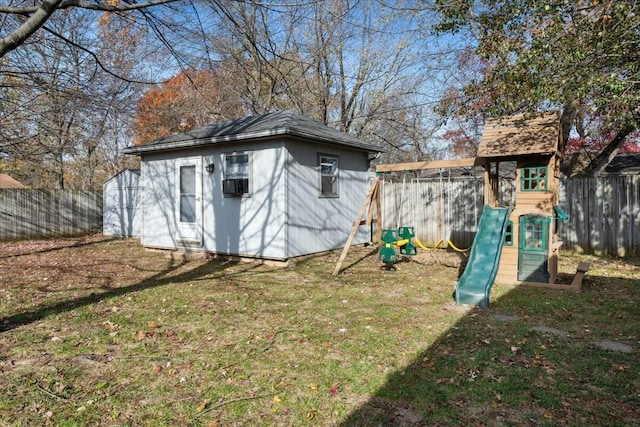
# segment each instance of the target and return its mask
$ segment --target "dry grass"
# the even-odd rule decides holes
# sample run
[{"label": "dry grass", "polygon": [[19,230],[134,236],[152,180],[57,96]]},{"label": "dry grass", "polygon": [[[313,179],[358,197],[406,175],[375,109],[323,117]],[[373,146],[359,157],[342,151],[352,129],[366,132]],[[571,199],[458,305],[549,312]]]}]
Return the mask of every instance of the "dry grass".
[{"label": "dry grass", "polygon": [[[339,252],[284,268],[213,261],[177,262],[158,253],[143,250],[135,240],[113,240],[97,236],[89,238],[0,245],[0,377],[4,390],[0,400],[0,425],[280,425],[284,426],[329,425],[626,425],[640,424],[640,368],[636,360],[640,342],[640,276],[635,262],[590,258],[592,266],[581,293],[494,286],[490,309],[465,309],[451,303],[461,260],[453,252],[427,252],[391,271],[382,271],[370,247],[351,250],[343,275],[331,276]],[[632,353],[601,349],[598,343],[605,339],[630,346]],[[564,257],[562,271],[572,274],[579,257]]]}]

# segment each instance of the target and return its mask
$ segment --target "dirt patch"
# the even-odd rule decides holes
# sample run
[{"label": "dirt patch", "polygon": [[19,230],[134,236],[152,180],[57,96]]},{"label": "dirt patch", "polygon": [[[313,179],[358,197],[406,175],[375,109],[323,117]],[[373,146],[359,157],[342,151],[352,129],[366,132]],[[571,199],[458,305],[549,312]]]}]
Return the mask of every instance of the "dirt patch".
[{"label": "dirt patch", "polygon": [[534,331],[546,334],[550,334],[558,337],[565,338],[569,336],[569,334],[567,331],[555,328],[543,326],[536,326],[531,329]]},{"label": "dirt patch", "polygon": [[412,408],[407,404],[395,403],[383,398],[375,397],[370,400],[367,405],[378,414],[377,421],[385,420],[379,425],[387,425],[399,427],[416,427],[426,425],[422,416],[418,411]]},{"label": "dirt patch", "polygon": [[504,314],[492,313],[490,316],[491,318],[502,322],[506,322],[510,323],[514,322],[518,319],[517,316],[505,315]]},{"label": "dirt patch", "polygon": [[596,343],[597,346],[601,348],[606,350],[617,351],[623,353],[633,353],[633,348],[626,344],[614,341],[608,340],[603,340]]},{"label": "dirt patch", "polygon": [[465,261],[466,263],[467,254],[444,249],[422,250],[418,249],[418,254],[413,258],[418,262],[429,265],[436,264],[458,269]]}]

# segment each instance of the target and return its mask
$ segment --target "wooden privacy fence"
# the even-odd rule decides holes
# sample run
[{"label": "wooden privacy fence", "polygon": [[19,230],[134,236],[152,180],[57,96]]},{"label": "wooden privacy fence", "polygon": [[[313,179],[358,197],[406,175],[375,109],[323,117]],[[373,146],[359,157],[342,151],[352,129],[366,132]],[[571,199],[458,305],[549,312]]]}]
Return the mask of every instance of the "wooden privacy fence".
[{"label": "wooden privacy fence", "polygon": [[[621,176],[617,177],[575,178],[561,180],[560,191],[560,204],[570,216],[570,221],[560,224],[560,237],[564,243],[562,248],[588,254],[640,257],[640,176]],[[404,182],[382,182],[382,212],[383,228],[393,228],[399,226],[415,226],[417,238],[429,246],[433,246],[441,240],[451,240],[457,247],[466,248],[471,247],[483,206],[484,184],[480,177],[470,178],[447,178],[423,179]],[[513,200],[514,181],[501,181],[502,204],[506,206]]]},{"label": "wooden privacy fence", "polygon": [[0,189],[0,241],[7,241],[34,238],[43,238],[59,236],[74,236],[90,234],[102,231],[102,192],[68,190]]}]

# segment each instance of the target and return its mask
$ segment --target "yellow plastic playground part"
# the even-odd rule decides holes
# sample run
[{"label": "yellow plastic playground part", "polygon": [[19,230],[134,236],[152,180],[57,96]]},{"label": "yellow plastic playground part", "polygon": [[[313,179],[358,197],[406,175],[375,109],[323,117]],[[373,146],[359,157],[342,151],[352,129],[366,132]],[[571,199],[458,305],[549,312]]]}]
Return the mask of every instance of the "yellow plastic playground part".
[{"label": "yellow plastic playground part", "polygon": [[[415,238],[416,245],[422,249],[428,250],[432,249],[436,249],[440,247],[443,242],[444,244],[444,240],[440,240],[434,247],[430,248],[426,247],[419,239]],[[469,251],[470,248],[465,249],[461,249],[454,245],[452,241],[451,240],[447,240],[447,244],[454,250],[458,252],[465,252]]]},{"label": "yellow plastic playground part", "polygon": [[408,244],[410,240],[408,239],[402,239],[404,240],[399,240],[394,242],[394,245],[399,247]]}]

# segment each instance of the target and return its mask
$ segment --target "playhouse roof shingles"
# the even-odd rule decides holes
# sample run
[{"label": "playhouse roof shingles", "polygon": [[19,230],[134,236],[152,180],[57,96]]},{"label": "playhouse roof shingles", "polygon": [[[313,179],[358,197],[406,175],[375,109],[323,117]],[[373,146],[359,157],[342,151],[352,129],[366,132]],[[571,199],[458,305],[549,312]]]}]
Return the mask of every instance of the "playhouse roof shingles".
[{"label": "playhouse roof shingles", "polygon": [[210,144],[256,141],[267,138],[281,136],[290,136],[353,148],[371,152],[385,152],[384,148],[376,144],[371,144],[327,126],[300,114],[289,110],[246,117],[230,121],[220,122],[185,132],[171,135],[135,146],[128,147],[123,151],[127,154],[138,154],[149,152],[179,149]]},{"label": "playhouse roof shingles", "polygon": [[484,129],[478,152],[478,157],[490,158],[545,154],[552,154],[557,151],[560,134],[560,118],[558,112],[534,114],[532,115],[519,115],[487,120]]},{"label": "playhouse roof shingles", "polygon": [[26,189],[27,187],[7,174],[1,173],[0,174],[0,188],[5,189]]}]

